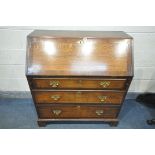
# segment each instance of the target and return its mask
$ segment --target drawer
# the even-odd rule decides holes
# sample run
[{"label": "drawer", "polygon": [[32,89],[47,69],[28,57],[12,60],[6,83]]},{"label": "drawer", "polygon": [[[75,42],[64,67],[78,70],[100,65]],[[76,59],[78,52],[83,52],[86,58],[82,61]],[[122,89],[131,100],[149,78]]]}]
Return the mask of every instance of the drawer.
[{"label": "drawer", "polygon": [[71,119],[81,118],[116,118],[118,114],[119,110],[119,108],[118,107],[102,106],[82,106],[78,105],[78,106],[46,106],[41,107],[43,106],[38,107],[37,111],[38,111],[39,118],[46,119],[51,119],[62,118],[67,119],[67,118]]},{"label": "drawer", "polygon": [[46,79],[39,78],[36,78],[32,79],[32,88],[37,89],[71,89],[105,89],[125,89],[126,85],[126,79],[98,79],[74,78],[44,78]]},{"label": "drawer", "polygon": [[98,91],[100,90],[92,91],[76,91],[78,90],[72,91],[68,91],[69,90],[65,91],[35,91],[33,92],[35,99],[36,103],[88,103],[98,103],[105,104],[103,103],[114,104],[121,104],[122,100],[124,96],[124,92],[120,91]]}]

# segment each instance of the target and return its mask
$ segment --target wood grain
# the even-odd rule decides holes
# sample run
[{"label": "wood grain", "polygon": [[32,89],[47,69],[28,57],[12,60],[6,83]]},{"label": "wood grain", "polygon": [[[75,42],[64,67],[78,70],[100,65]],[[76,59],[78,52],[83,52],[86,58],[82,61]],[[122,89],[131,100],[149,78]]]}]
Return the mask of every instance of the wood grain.
[{"label": "wood grain", "polygon": [[53,75],[60,76],[80,76],[78,75],[85,76],[133,76],[132,69],[132,61],[131,56],[132,48],[131,50],[132,41],[131,37],[122,33],[116,32],[112,33],[110,32],[105,35],[100,33],[101,38],[97,38],[97,33],[95,38],[88,37],[92,35],[87,34],[87,32],[84,33],[85,37],[80,37],[72,38],[70,37],[71,33],[68,37],[63,38],[63,35],[56,38],[54,34],[57,32],[53,32],[53,37],[47,37],[46,33],[40,32],[42,36],[38,34],[37,38],[36,35],[39,31],[33,33],[28,37],[27,52],[27,70],[26,75],[40,75],[49,76],[47,75],[55,76]]},{"label": "wood grain", "polygon": [[[33,91],[33,92],[35,99],[36,103],[42,103],[40,104],[51,103],[62,103],[66,104],[71,103],[88,103],[86,104],[92,103],[103,104],[107,103],[112,104],[120,104],[122,103],[123,95],[124,97],[124,92],[115,91],[76,91],[70,90],[72,91],[66,90],[68,91],[62,91],[58,90],[56,91]],[[53,98],[55,97],[56,99]]]},{"label": "wood grain", "polygon": [[[61,118],[67,119],[67,118],[71,119],[80,118],[101,118],[101,119],[105,118],[109,119],[112,118],[116,118],[117,115],[119,111],[119,108],[117,107],[99,106],[83,106],[78,105],[74,106],[50,106],[40,107],[38,108],[39,118],[48,119],[54,118],[58,118],[63,119]],[[55,110],[60,110],[61,112],[57,115],[54,113],[52,112]],[[103,113],[98,114],[96,112],[101,110]]]},{"label": "wood grain", "polygon": [[[126,85],[126,79],[109,79],[103,78],[99,79],[95,78],[87,79],[89,78],[33,78],[32,81],[32,88],[35,89],[103,89],[101,90],[110,89],[125,89]],[[58,83],[58,85],[57,86],[53,84],[52,86],[52,82]]]}]

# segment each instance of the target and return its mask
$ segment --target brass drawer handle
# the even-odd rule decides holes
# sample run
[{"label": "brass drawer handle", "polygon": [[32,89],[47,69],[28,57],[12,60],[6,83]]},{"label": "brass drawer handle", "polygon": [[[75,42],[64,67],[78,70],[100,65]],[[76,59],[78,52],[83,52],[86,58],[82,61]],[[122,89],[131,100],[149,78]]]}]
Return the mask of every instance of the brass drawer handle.
[{"label": "brass drawer handle", "polygon": [[105,101],[107,98],[107,96],[98,96],[98,98],[99,98],[101,102],[105,102]]},{"label": "brass drawer handle", "polygon": [[110,81],[102,81],[101,83],[100,81],[100,85],[104,88],[106,88],[110,86]]},{"label": "brass drawer handle", "polygon": [[100,116],[103,115],[104,111],[102,110],[96,110],[96,115]]},{"label": "brass drawer handle", "polygon": [[59,110],[52,110],[53,114],[58,115],[56,116],[61,115],[59,114],[63,111]]},{"label": "brass drawer handle", "polygon": [[52,95],[51,98],[55,101],[59,100],[60,99],[60,95]]},{"label": "brass drawer handle", "polygon": [[50,81],[49,85],[53,87],[53,88],[57,88],[59,85],[59,81]]}]

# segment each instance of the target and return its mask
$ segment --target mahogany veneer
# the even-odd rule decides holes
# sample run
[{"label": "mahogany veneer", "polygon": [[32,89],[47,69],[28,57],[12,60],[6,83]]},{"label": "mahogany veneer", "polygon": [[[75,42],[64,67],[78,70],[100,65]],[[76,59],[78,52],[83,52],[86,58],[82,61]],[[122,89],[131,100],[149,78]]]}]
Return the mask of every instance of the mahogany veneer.
[{"label": "mahogany veneer", "polygon": [[26,74],[27,78],[38,115],[38,126],[44,126],[47,122],[58,121],[102,121],[110,123],[110,125],[117,125],[118,121],[118,115],[133,76],[132,47],[132,37],[123,32],[113,32],[91,31],[61,31],[37,30],[27,36],[27,49]]}]

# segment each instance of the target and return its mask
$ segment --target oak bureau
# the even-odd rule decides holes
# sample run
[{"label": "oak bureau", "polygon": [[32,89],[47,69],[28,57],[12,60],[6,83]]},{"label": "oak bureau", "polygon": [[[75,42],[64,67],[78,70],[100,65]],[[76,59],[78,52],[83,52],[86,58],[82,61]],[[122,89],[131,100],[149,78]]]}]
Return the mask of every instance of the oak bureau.
[{"label": "oak bureau", "polygon": [[118,123],[118,116],[133,76],[132,48],[133,42],[132,37],[123,32],[99,31],[66,31],[44,30],[37,30],[29,34],[27,40],[26,76],[30,87],[31,92],[38,116],[38,126],[45,126],[47,122],[58,121],[102,121],[108,123],[112,126],[116,126]]}]

